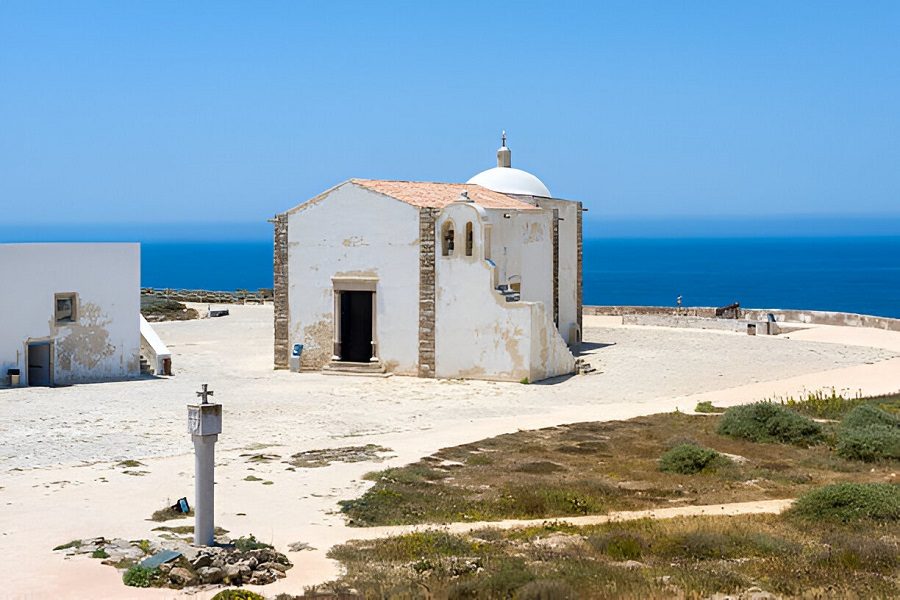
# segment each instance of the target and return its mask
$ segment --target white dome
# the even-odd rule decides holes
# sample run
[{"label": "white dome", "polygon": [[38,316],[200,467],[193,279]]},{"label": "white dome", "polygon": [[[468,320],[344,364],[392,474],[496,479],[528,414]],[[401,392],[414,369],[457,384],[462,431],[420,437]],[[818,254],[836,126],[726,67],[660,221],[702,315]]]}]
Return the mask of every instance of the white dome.
[{"label": "white dome", "polygon": [[525,171],[510,167],[496,167],[484,171],[469,179],[467,183],[476,184],[491,190],[502,193],[527,195],[547,197],[552,197],[548,188],[535,176]]}]

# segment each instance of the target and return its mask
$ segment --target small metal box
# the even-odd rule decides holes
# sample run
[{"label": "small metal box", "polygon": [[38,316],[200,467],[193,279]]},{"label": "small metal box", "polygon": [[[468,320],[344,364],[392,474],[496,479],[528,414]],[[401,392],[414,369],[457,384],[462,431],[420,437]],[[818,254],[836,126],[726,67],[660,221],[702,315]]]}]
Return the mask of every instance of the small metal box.
[{"label": "small metal box", "polygon": [[221,433],[222,429],[222,405],[217,403],[209,403],[205,404],[188,405],[188,433],[201,436],[210,435],[217,435]]}]

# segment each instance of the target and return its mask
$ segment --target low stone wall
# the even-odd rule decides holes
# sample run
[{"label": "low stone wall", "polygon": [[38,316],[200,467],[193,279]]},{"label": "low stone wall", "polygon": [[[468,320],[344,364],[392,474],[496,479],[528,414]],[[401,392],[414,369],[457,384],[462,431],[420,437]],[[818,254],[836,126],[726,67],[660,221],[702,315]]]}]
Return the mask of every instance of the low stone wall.
[{"label": "low stone wall", "polygon": [[273,289],[260,289],[255,292],[246,290],[224,291],[194,290],[163,289],[157,288],[141,288],[141,294],[181,302],[192,302],[214,304],[262,304],[273,301]]},{"label": "low stone wall", "polygon": [[[766,322],[769,314],[774,315],[777,322],[785,322],[874,328],[900,332],[900,319],[831,311],[813,311],[789,309],[741,309],[741,320],[746,328],[746,322]],[[616,306],[584,306],[584,315],[624,316],[629,315],[650,315],[657,316],[714,318],[716,309],[712,307],[683,307],[631,306],[620,305]],[[716,319],[727,321],[736,321],[732,319]]]},{"label": "low stone wall", "polygon": [[[764,321],[685,316],[647,314],[643,315],[637,315],[625,314],[623,318],[623,324],[630,325],[688,328],[737,332],[746,333],[750,324],[756,325],[756,335],[768,335],[770,328],[768,322]],[[777,327],[772,333],[780,333],[782,329]]]},{"label": "low stone wall", "polygon": [[585,305],[583,308],[583,315],[606,316],[645,315],[664,315],[673,316],[706,317],[710,318],[715,317],[715,308],[707,307],[670,307],[648,306],[629,306],[625,305],[607,306]]}]

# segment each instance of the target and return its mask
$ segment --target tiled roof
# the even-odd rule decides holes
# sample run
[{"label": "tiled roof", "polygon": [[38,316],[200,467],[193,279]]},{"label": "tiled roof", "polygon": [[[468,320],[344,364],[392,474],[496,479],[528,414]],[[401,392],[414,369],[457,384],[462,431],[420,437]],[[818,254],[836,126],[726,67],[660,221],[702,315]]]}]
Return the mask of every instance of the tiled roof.
[{"label": "tiled roof", "polygon": [[360,179],[351,179],[352,183],[420,208],[442,208],[459,199],[460,194],[466,190],[470,199],[482,207],[492,209],[529,210],[539,210],[536,206],[502,193],[496,192],[475,184],[466,184],[422,182]]}]

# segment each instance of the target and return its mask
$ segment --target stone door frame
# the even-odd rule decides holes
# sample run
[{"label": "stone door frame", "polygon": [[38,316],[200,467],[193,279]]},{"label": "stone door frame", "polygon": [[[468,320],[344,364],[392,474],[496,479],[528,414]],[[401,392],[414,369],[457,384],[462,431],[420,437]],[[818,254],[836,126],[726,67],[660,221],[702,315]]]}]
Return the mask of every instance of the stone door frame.
[{"label": "stone door frame", "polygon": [[369,361],[374,363],[379,362],[378,354],[377,325],[377,277],[353,276],[336,276],[332,278],[333,296],[333,354],[331,360],[335,362],[341,361],[341,292],[360,291],[372,293],[372,330],[371,335],[372,355]]}]

